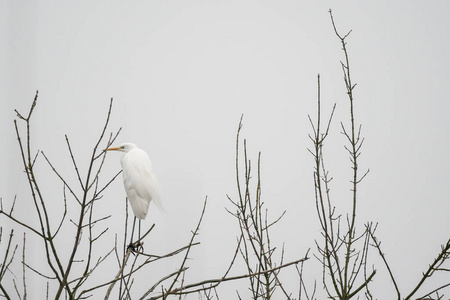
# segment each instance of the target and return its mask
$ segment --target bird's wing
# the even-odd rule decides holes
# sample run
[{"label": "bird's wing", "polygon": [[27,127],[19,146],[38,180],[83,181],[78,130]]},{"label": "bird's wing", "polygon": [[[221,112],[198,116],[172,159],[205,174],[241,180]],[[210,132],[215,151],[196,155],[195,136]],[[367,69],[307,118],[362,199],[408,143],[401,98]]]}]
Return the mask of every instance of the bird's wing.
[{"label": "bird's wing", "polygon": [[[160,208],[160,197],[158,183],[155,174],[154,174],[151,162],[147,154],[142,149],[134,149],[129,152],[123,157],[122,164],[125,188],[129,197],[128,191],[132,192],[141,199],[146,202],[146,210],[148,210],[148,206],[151,200]],[[130,199],[131,204],[132,199]]]}]

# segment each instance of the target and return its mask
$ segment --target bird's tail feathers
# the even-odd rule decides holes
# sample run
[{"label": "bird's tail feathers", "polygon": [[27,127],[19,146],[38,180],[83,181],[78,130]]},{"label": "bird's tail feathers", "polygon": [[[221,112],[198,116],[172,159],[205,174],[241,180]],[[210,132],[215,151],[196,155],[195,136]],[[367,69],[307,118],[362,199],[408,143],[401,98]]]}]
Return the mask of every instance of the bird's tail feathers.
[{"label": "bird's tail feathers", "polygon": [[155,205],[161,212],[166,213],[166,210],[162,203],[161,198],[161,197],[162,196],[158,195],[153,199],[152,200],[154,201],[152,201]]}]

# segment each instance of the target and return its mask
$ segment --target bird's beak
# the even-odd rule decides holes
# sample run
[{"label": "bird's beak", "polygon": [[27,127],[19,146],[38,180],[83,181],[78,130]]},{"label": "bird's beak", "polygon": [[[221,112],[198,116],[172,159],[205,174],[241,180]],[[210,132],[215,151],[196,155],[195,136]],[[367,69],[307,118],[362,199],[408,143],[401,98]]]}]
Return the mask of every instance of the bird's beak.
[{"label": "bird's beak", "polygon": [[107,151],[114,150],[118,150],[121,148],[119,147],[114,147],[106,149]]}]

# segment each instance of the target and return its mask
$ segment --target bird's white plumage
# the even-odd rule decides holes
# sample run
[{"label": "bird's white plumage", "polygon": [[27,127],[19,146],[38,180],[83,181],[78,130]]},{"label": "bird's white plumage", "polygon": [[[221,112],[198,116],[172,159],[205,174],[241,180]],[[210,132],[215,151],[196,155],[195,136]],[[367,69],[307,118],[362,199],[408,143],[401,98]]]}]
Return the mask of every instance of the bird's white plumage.
[{"label": "bird's white plumage", "polygon": [[146,152],[131,143],[126,143],[116,148],[111,148],[108,150],[118,150],[123,152],[121,162],[123,173],[123,181],[128,200],[132,208],[134,215],[139,219],[145,219],[148,212],[150,202],[153,201],[157,206],[161,208],[159,201],[160,195],[157,180],[153,170],[151,161]]}]

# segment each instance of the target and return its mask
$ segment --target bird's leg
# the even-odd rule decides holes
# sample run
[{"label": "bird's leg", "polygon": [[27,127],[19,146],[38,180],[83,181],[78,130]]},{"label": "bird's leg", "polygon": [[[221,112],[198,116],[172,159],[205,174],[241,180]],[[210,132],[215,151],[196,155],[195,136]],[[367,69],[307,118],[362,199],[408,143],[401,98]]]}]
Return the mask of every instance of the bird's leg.
[{"label": "bird's leg", "polygon": [[128,245],[127,250],[130,250],[130,248],[132,252],[138,252],[143,250],[142,244],[140,240],[141,238],[141,221],[139,218],[138,239],[137,241],[133,243],[133,239],[135,226],[136,220],[136,215],[133,222],[133,225],[130,242],[129,247]]},{"label": "bird's leg", "polygon": [[139,233],[138,231],[139,235],[138,238],[139,236],[138,240],[140,240],[141,236],[141,220],[139,220],[139,229],[138,227]]},{"label": "bird's leg", "polygon": [[138,242],[137,249],[135,250],[142,251],[143,249],[142,244],[140,240],[141,240],[141,220],[139,219],[138,237],[138,241],[136,242]]},{"label": "bird's leg", "polygon": [[133,252],[135,249],[135,248],[132,241],[133,241],[134,229],[135,229],[136,215],[134,218],[132,230],[130,241],[130,243],[128,247],[127,248],[127,249],[131,249]]},{"label": "bird's leg", "polygon": [[136,217],[134,217],[133,226],[131,235],[130,244],[132,244],[133,237],[134,235],[134,231],[135,227]]}]

